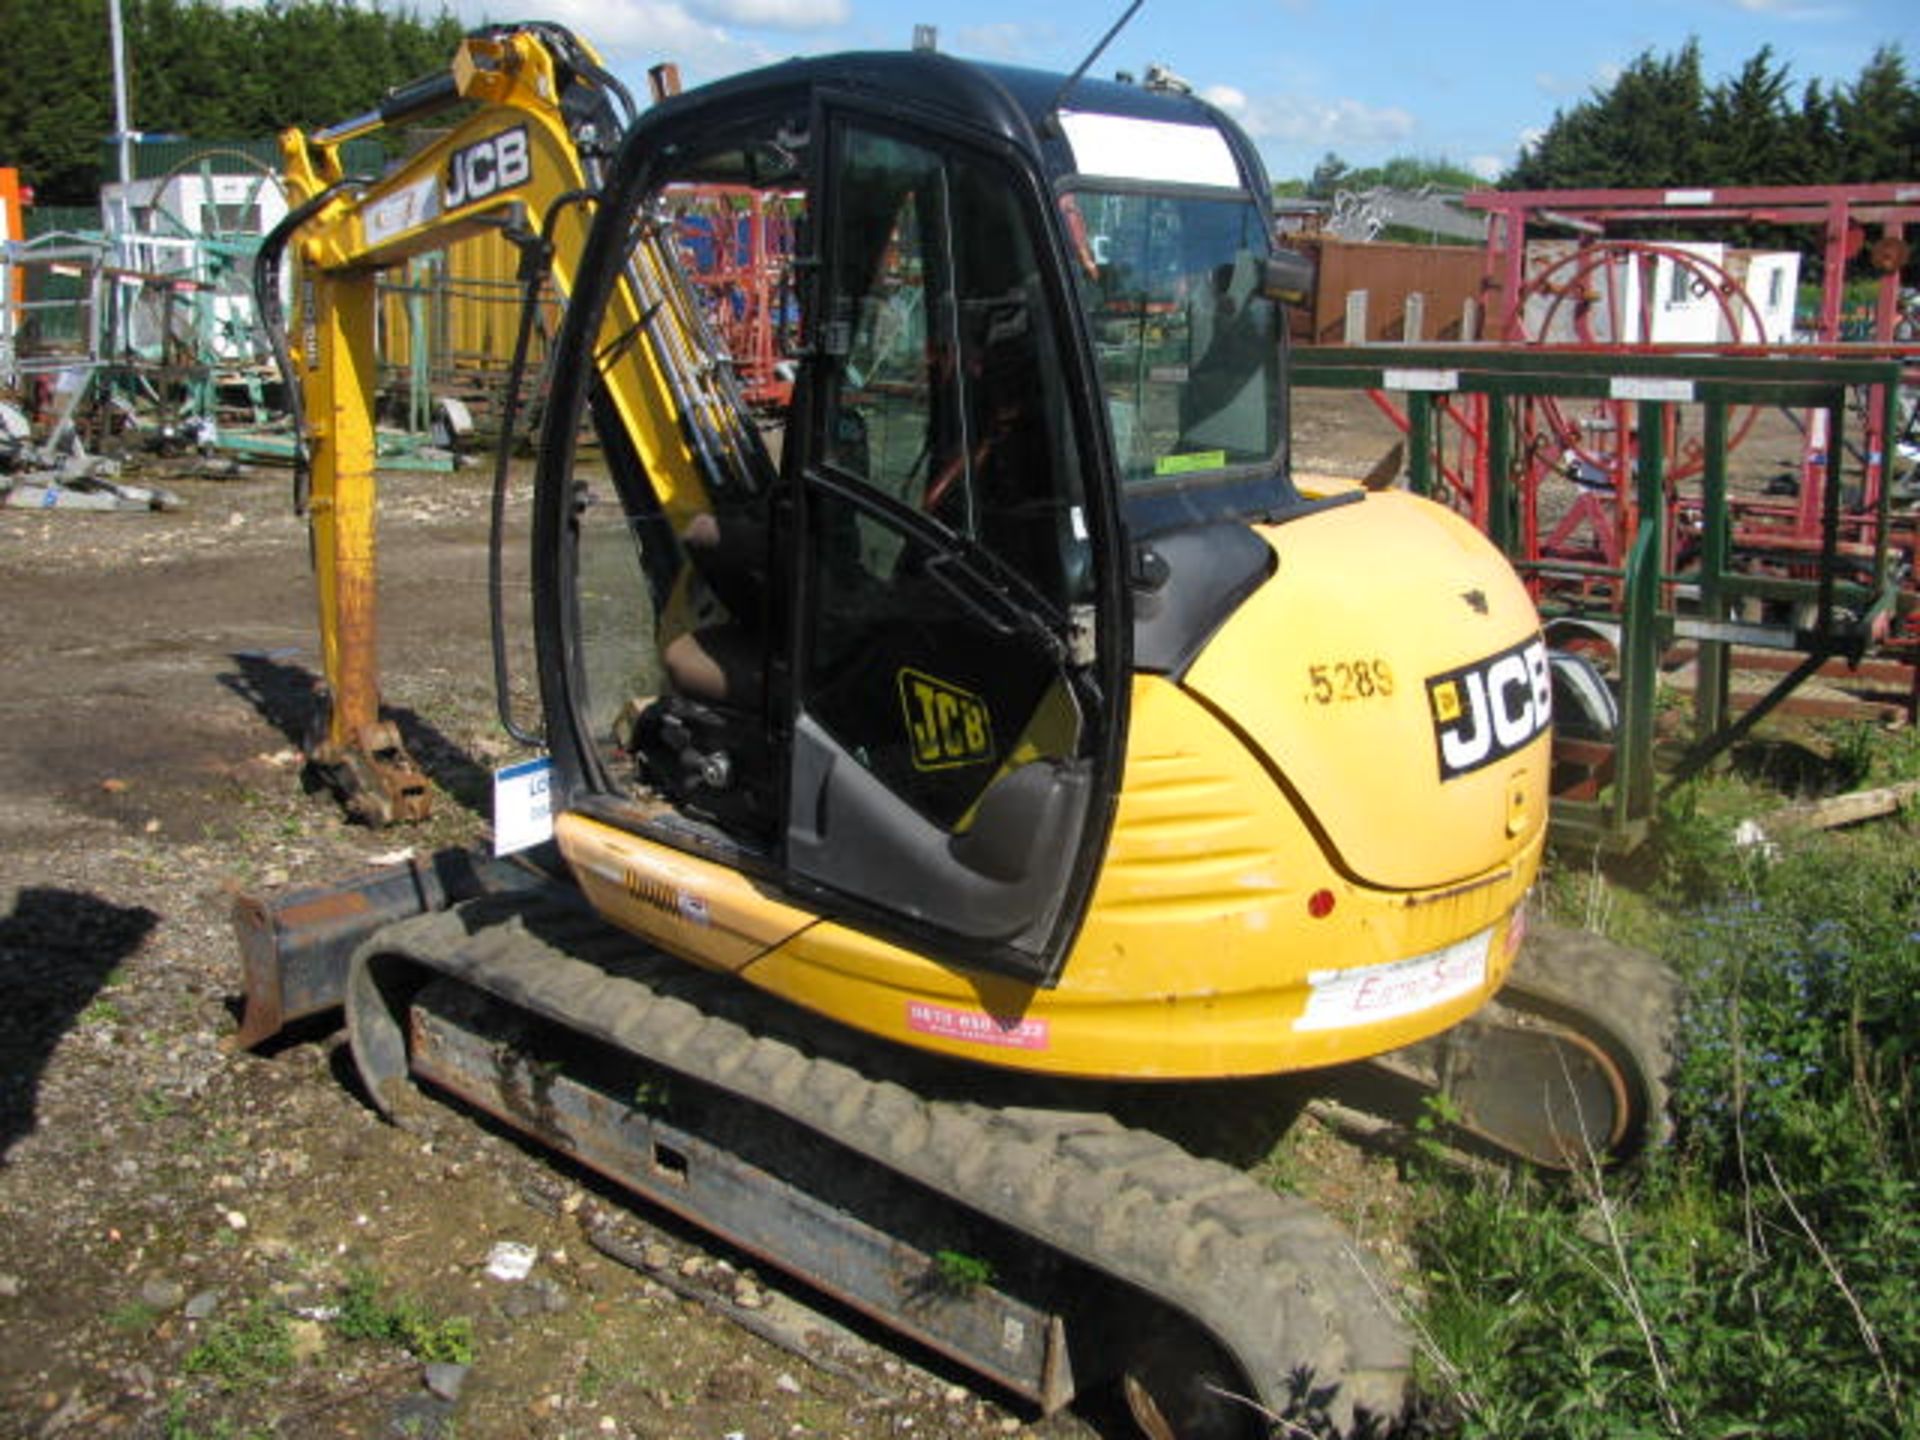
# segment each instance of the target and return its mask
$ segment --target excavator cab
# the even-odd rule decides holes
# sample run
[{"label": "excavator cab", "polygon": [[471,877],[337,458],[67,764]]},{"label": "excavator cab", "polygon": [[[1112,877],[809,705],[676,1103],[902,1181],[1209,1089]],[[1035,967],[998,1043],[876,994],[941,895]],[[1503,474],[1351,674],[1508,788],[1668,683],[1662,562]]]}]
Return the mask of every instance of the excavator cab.
[{"label": "excavator cab", "polygon": [[[1139,569],[1153,562],[1128,537],[1300,505],[1286,477],[1282,327],[1258,161],[1194,99],[1090,81],[1061,96],[1057,78],[910,54],[808,61],[659,105],[634,127],[608,188],[559,352],[597,359],[558,379],[541,472],[542,555],[558,583],[540,583],[550,737],[569,804],[620,827],[756,870],[874,924],[1042,984],[1055,974],[1104,848],[1124,742]],[[695,444],[643,458],[623,414],[620,346],[638,347],[634,260],[686,189],[732,186],[787,209],[798,235],[783,322],[798,368],[789,406],[752,417],[723,393]],[[582,445],[580,419],[601,416],[599,447]]]}]

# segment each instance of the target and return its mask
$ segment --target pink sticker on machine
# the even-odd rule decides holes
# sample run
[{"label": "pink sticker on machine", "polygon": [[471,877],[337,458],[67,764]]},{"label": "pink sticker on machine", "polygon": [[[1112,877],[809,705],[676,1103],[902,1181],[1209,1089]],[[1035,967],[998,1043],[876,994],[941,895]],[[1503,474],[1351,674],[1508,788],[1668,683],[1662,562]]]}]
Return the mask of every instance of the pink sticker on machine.
[{"label": "pink sticker on machine", "polygon": [[908,1022],[910,1030],[939,1038],[1009,1048],[1044,1050],[1049,1048],[1049,1022],[1039,1019],[1004,1019],[980,1011],[962,1010],[926,1002],[913,1001],[908,1003]]}]

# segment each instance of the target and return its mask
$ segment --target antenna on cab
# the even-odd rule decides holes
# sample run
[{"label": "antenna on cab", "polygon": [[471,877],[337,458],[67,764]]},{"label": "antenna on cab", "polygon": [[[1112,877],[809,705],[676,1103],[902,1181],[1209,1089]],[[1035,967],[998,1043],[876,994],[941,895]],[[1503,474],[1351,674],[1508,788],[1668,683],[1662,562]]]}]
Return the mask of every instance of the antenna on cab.
[{"label": "antenna on cab", "polygon": [[1068,76],[1054,96],[1048,108],[1049,117],[1056,117],[1072,90],[1117,35],[1131,20],[1146,0],[1131,0],[1125,11],[1087,55],[1076,69]]}]

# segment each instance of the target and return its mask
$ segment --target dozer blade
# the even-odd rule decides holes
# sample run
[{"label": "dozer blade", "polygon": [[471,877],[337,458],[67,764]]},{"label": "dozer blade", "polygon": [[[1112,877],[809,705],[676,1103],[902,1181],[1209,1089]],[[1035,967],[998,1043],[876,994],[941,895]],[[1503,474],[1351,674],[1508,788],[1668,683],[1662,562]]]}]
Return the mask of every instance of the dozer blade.
[{"label": "dozer blade", "polygon": [[232,916],[243,966],[242,1021],[234,1043],[245,1049],[262,1045],[299,1020],[340,1007],[344,997],[349,958],[361,943],[386,925],[480,896],[552,885],[543,875],[520,862],[500,860],[469,850],[449,849],[322,886],[305,887],[270,896],[241,894],[235,900]]}]

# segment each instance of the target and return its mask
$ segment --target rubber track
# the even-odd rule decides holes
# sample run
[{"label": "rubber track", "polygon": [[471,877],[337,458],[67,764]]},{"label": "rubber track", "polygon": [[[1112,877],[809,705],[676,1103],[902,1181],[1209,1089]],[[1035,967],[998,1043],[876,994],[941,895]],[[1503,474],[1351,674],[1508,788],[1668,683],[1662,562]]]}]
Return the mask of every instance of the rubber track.
[{"label": "rubber track", "polygon": [[1158,1298],[1208,1332],[1257,1388],[1254,1398],[1275,1413],[1299,1413],[1303,1379],[1317,1398],[1307,1408],[1346,1428],[1359,1408],[1380,1419],[1400,1413],[1409,1367],[1409,1344],[1379,1282],[1349,1236],[1313,1205],[1100,1112],[1004,1107],[932,1097],[829,1056],[847,1049],[845,1033],[726,976],[717,976],[658,954],[576,908],[493,899],[402,922],[376,935],[354,961],[398,955],[634,1054],[730,1091],[950,1197],[1078,1262]]},{"label": "rubber track", "polygon": [[1594,932],[1535,921],[1507,987],[1495,998],[1494,1007],[1531,1012],[1562,1020],[1614,1052],[1642,1090],[1639,1100],[1647,1123],[1638,1137],[1630,1139],[1616,1158],[1623,1159],[1663,1143],[1671,1134],[1670,1088],[1675,1030],[1682,986],[1671,968],[1655,956],[1622,945]]}]

